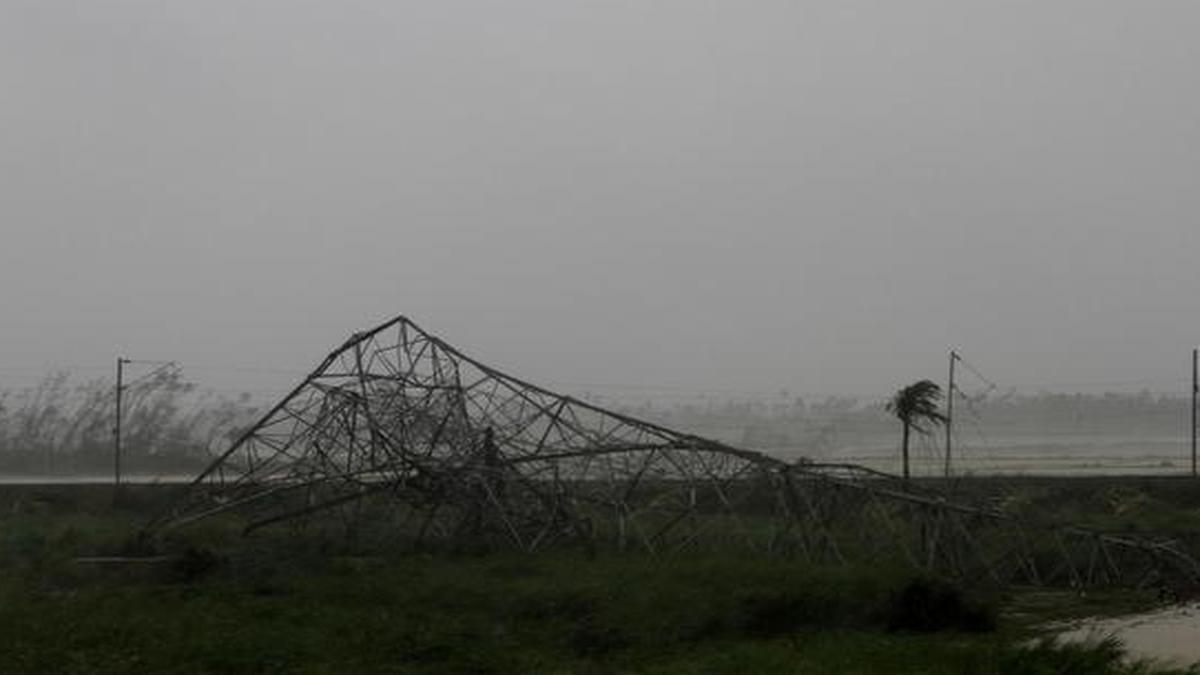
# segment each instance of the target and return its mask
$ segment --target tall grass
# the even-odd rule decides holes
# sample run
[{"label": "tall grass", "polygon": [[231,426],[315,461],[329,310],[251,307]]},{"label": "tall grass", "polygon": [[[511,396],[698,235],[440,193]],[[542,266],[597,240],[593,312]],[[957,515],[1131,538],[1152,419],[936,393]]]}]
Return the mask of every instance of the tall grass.
[{"label": "tall grass", "polygon": [[[76,384],[66,373],[50,374],[34,386],[17,390],[0,389],[0,471],[14,473],[58,474],[106,471],[112,463],[114,412],[114,383],[102,378]],[[246,395],[231,398],[201,391],[181,377],[178,371],[166,369],[134,383],[125,391],[122,433],[126,467],[131,471],[195,470],[214,450],[219,450],[250,422],[256,411]]]},{"label": "tall grass", "polygon": [[955,587],[883,565],[823,567],[783,560],[710,553],[659,559],[635,554],[551,552],[538,556],[510,553],[468,555],[395,553],[381,547],[365,556],[354,546],[280,527],[245,539],[230,539],[237,529],[217,519],[180,532],[162,550],[176,557],[164,565],[76,563],[74,556],[123,553],[148,510],[169,499],[170,488],[145,486],[114,508],[104,506],[107,493],[96,486],[10,489],[0,503],[0,672],[7,673],[351,673],[967,673],[1167,673],[1124,661],[1117,645],[1024,644],[1028,635],[994,622],[1002,597],[973,595]]}]

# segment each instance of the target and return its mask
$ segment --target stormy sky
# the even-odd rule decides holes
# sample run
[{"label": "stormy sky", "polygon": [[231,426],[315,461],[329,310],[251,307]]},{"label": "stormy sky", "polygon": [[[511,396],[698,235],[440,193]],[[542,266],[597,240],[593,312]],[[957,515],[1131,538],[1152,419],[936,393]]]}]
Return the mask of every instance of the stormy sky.
[{"label": "stormy sky", "polygon": [[1122,387],[1186,392],[1190,351],[1200,338],[1200,3],[1190,2],[673,0],[536,1],[0,1],[0,387],[20,385],[49,366],[105,375],[117,355],[180,361],[191,378],[214,387],[271,391],[309,368],[347,335],[401,313],[499,369],[573,392],[819,392],[882,395],[919,377],[944,378],[946,351],[954,346],[1000,386]]}]

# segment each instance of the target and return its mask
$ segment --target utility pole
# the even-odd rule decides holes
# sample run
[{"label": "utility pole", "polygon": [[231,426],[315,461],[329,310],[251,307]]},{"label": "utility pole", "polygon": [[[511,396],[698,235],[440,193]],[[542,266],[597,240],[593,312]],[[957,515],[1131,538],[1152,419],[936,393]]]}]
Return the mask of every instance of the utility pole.
[{"label": "utility pole", "polygon": [[116,366],[115,414],[114,437],[114,494],[120,489],[121,475],[122,436],[121,432],[122,418],[122,400],[124,387],[123,380],[123,367],[131,361],[122,357],[118,357]]},{"label": "utility pole", "polygon": [[953,409],[955,386],[955,364],[959,357],[955,351],[951,350],[949,356],[949,368],[948,385],[946,393],[945,447],[944,468],[944,475],[948,480],[951,475],[952,429]]},{"label": "utility pole", "polygon": [[1198,369],[1198,362],[1200,362],[1200,349],[1194,348],[1192,354],[1192,382],[1191,405],[1191,472],[1193,477],[1197,477],[1197,398],[1200,391],[1200,369]]},{"label": "utility pole", "polygon": [[[172,361],[135,360],[118,356],[116,366],[115,419],[113,430],[114,440],[114,455],[113,459],[114,475],[114,499],[121,489],[122,473],[123,437],[122,433],[123,411],[123,395],[126,390],[136,386],[166,369],[178,365]],[[147,374],[135,379],[128,386],[124,381],[124,367],[132,364],[139,364],[158,365],[159,367]]]}]

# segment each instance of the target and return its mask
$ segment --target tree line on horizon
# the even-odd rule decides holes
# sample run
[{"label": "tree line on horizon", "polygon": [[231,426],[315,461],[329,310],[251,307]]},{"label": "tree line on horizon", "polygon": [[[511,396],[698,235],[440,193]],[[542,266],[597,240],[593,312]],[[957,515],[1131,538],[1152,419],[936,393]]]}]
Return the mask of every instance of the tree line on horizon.
[{"label": "tree line on horizon", "polygon": [[[596,401],[626,414],[749,447],[807,447],[818,451],[895,440],[901,431],[895,417],[886,410],[888,398],[868,399],[847,396],[799,397],[781,391],[778,395],[749,400],[732,398],[667,404],[622,404],[618,401]],[[113,468],[114,384],[109,378],[75,381],[68,372],[54,372],[30,387],[12,388],[0,383],[0,474],[107,474]],[[129,473],[191,472],[203,466],[257,419],[262,407],[246,393],[232,397],[202,390],[174,370],[165,370],[130,386],[124,395],[123,462]],[[956,425],[982,425],[990,431],[1021,434],[1159,434],[1185,432],[1191,403],[1187,397],[1143,392],[1128,393],[1011,393],[956,397]]]},{"label": "tree line on horizon", "polygon": [[[32,386],[14,390],[0,385],[0,473],[21,474],[108,474],[113,466],[115,414],[114,382],[104,377],[76,383],[67,372],[53,372]],[[164,473],[194,470],[203,465],[251,423],[258,410],[246,393],[233,398],[200,390],[175,370],[163,370],[126,387],[123,398],[122,433],[122,462],[127,473]]]}]

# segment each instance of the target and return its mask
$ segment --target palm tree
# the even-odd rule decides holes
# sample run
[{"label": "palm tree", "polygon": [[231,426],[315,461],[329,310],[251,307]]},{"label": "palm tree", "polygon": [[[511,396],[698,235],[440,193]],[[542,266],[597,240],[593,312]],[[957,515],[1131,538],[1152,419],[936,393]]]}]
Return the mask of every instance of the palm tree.
[{"label": "palm tree", "polygon": [[941,389],[937,384],[929,380],[921,380],[897,391],[885,408],[897,417],[903,424],[902,451],[903,457],[903,476],[906,483],[909,478],[909,444],[911,431],[915,429],[918,433],[927,434],[937,425],[945,423],[948,419],[939,409],[938,403],[942,397]]}]

